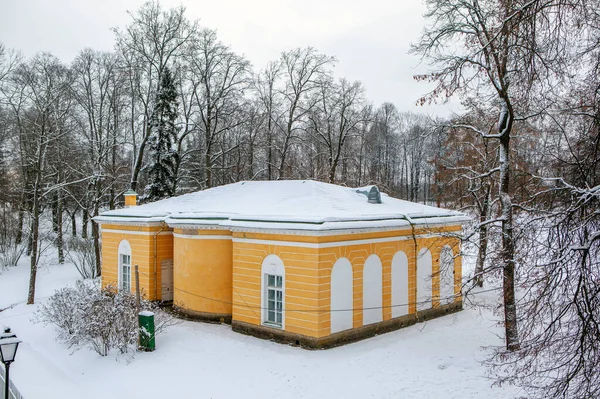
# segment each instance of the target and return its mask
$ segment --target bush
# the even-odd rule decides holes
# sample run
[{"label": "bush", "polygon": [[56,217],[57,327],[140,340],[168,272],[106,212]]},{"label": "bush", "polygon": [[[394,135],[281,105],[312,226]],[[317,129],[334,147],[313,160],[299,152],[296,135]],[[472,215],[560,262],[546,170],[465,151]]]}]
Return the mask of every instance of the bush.
[{"label": "bush", "polygon": [[21,245],[10,245],[3,248],[0,252],[0,271],[12,267],[16,266],[18,262],[24,253],[25,247]]},{"label": "bush", "polygon": [[[120,354],[135,353],[139,333],[138,326],[138,314],[134,295],[128,292],[118,291],[113,285],[100,290],[82,281],[78,281],[74,287],[67,287],[56,291],[35,313],[34,320],[55,326],[58,333],[58,340],[73,348],[89,347],[102,356],[106,356],[115,348]],[[140,310],[152,311],[155,315],[155,334],[159,334],[169,326],[175,324],[175,319],[169,314],[163,311],[155,304],[146,300],[141,300]]]},{"label": "bush", "polygon": [[95,253],[93,240],[75,237],[72,237],[67,243],[67,252],[66,256],[69,261],[74,264],[83,279],[92,279],[97,277],[97,271],[95,261]]}]

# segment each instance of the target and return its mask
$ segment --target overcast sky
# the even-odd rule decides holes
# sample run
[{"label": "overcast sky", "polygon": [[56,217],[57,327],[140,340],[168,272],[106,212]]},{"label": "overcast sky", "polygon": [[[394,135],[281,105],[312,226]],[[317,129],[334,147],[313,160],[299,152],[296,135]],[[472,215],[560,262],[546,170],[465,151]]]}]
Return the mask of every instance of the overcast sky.
[{"label": "overcast sky", "polygon": [[[423,15],[425,8],[420,0],[161,0],[163,8],[184,4],[189,19],[198,19],[202,26],[217,30],[220,40],[251,61],[256,69],[262,68],[268,61],[277,59],[282,51],[298,47],[312,46],[321,52],[336,57],[338,62],[335,68],[336,76],[364,82],[368,97],[376,106],[386,101],[394,102],[401,111],[408,110],[443,115],[460,110],[456,102],[436,106],[420,107],[415,105],[416,100],[431,88],[427,84],[414,81],[412,75],[426,71],[427,65],[421,64],[418,57],[408,54],[410,43],[417,40],[424,25]],[[115,38],[110,28],[126,26],[130,20],[127,11],[135,11],[145,0],[0,0],[0,39],[7,47],[17,49],[29,57],[39,51],[48,51],[69,63],[82,48],[89,47],[99,50],[112,50]]]}]

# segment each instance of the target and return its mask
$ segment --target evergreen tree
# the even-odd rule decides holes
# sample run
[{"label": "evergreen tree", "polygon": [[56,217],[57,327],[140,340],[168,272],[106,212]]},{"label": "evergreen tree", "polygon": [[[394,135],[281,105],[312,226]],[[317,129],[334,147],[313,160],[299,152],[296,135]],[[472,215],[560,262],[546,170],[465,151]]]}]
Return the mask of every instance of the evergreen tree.
[{"label": "evergreen tree", "polygon": [[172,196],[175,179],[175,166],[178,161],[178,153],[173,147],[176,142],[178,128],[174,125],[177,118],[177,93],[173,78],[169,69],[165,67],[154,103],[154,109],[150,121],[150,134],[148,139],[149,159],[143,170],[148,176],[148,183],[145,188],[142,199],[149,202]]}]

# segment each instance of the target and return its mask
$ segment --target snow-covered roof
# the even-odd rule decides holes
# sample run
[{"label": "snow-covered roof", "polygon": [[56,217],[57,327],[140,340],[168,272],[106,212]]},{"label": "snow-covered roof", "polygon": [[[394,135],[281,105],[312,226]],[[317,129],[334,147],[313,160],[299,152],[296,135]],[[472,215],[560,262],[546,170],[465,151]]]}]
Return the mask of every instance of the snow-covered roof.
[{"label": "snow-covered roof", "polygon": [[397,199],[381,193],[381,203],[369,203],[367,194],[374,186],[359,188],[351,188],[309,180],[284,180],[282,181],[246,181],[213,188],[138,206],[104,212],[94,220],[103,223],[118,222],[152,222],[165,221],[170,225],[220,225],[227,227],[269,228],[311,230],[351,229],[377,227],[396,227],[409,225],[409,220],[415,224],[459,224],[469,219],[462,213]]}]

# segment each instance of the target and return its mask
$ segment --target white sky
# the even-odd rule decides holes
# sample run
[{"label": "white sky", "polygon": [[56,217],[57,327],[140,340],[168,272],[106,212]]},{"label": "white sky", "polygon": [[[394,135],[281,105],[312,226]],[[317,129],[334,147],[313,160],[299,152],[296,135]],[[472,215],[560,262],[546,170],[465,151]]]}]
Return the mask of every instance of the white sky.
[{"label": "white sky", "polygon": [[[415,101],[432,87],[424,83],[414,81],[412,75],[426,71],[426,65],[421,65],[418,57],[408,54],[410,44],[418,39],[424,24],[423,15],[425,8],[420,0],[179,0],[160,0],[164,8],[184,4],[189,19],[198,19],[203,26],[217,30],[220,40],[251,61],[256,69],[261,68],[269,61],[277,59],[282,51],[298,47],[312,46],[321,52],[336,57],[338,61],[335,70],[336,76],[362,81],[366,88],[368,99],[377,106],[386,101],[393,102],[402,111],[407,110],[443,115],[460,110],[457,100],[445,105],[422,107],[415,106]],[[145,0],[0,0],[0,42],[29,56],[38,51],[48,51],[69,63],[82,48],[89,47],[99,50],[111,50],[115,41],[111,27],[123,27],[129,23],[127,12],[136,10]]]}]

